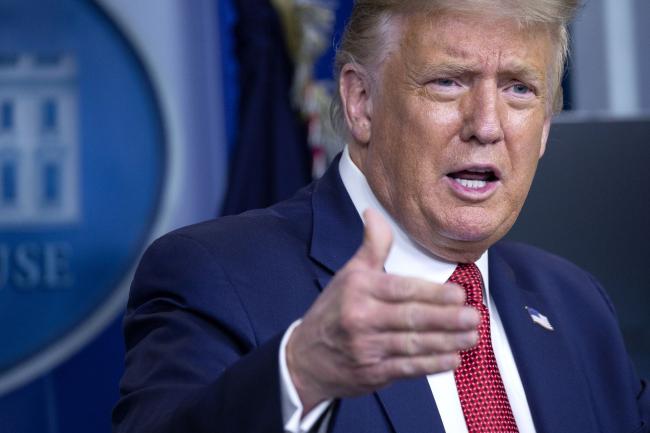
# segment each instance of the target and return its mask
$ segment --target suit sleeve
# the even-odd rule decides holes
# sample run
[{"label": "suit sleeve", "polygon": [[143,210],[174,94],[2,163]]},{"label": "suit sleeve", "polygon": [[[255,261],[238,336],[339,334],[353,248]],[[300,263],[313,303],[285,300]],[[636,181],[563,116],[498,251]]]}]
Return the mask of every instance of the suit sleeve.
[{"label": "suit sleeve", "polygon": [[[641,428],[633,433],[650,433],[650,387],[645,379],[638,379],[632,359],[627,358],[629,366],[628,370],[631,374],[631,381],[633,389],[637,389],[636,398],[642,423]],[[588,274],[589,277],[607,306],[612,315],[618,324],[617,315],[613,303],[602,286],[593,275]]]},{"label": "suit sleeve", "polygon": [[278,353],[281,335],[260,344],[257,340],[247,313],[227,275],[207,250],[195,240],[180,235],[170,234],[155,242],[145,254],[135,275],[124,322],[124,332],[126,348],[125,371],[120,384],[120,399],[113,411],[113,433],[169,433],[173,432],[214,433],[231,433],[283,432],[278,371]]}]

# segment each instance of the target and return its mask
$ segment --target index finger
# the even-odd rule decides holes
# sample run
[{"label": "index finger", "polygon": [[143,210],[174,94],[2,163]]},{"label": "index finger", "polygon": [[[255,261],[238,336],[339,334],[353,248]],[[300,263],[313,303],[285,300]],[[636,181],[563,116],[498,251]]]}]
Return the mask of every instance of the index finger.
[{"label": "index finger", "polygon": [[414,277],[407,277],[390,274],[383,274],[379,279],[378,277],[370,293],[377,299],[386,302],[394,303],[407,302],[420,302],[437,304],[442,305],[460,305],[464,304],[466,297],[464,289],[455,284],[449,283],[440,284]]}]

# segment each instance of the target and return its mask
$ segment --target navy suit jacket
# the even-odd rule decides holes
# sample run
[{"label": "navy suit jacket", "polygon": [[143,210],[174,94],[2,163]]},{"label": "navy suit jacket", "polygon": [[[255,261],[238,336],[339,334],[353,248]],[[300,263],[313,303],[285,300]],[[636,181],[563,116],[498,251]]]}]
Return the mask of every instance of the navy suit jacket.
[{"label": "navy suit jacket", "polygon": [[[307,310],[334,274],[354,253],[362,241],[363,225],[342,183],[335,162],[323,178],[303,190],[293,198],[272,207],[180,229],[157,240],[145,254],[134,279],[125,320],[126,368],[121,384],[121,398],[113,412],[114,433],[225,433],[282,432],[278,358],[280,340],[287,327]],[[649,431],[650,394],[629,361],[610,301],[593,277],[563,259],[521,244],[498,243],[489,250],[490,287],[511,346],[538,433],[640,433]],[[399,381],[372,394],[337,401],[329,431],[351,433],[441,433],[445,432],[426,378]],[[533,307],[547,316],[555,329],[551,332],[533,323],[525,307]]]}]

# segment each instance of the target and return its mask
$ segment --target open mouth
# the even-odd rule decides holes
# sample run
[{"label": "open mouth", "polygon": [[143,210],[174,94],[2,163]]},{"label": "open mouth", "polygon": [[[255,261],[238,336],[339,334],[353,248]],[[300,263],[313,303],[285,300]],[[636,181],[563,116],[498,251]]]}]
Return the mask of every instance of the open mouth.
[{"label": "open mouth", "polygon": [[499,180],[499,176],[497,172],[490,168],[474,167],[450,173],[447,176],[465,188],[473,190],[479,190],[483,189],[490,184]]}]

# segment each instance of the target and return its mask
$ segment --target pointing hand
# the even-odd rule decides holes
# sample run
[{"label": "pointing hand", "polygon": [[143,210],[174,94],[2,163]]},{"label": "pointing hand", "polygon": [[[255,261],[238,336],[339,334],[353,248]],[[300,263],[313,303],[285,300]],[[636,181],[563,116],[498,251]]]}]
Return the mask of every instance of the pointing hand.
[{"label": "pointing hand", "polygon": [[472,308],[464,306],[465,295],[463,289],[451,284],[438,284],[415,278],[386,274],[383,268],[392,244],[392,233],[389,225],[377,211],[369,209],[363,214],[366,222],[363,243],[355,254],[336,274],[305,315],[302,322],[293,332],[287,346],[287,362],[290,374],[303,404],[305,413],[322,401],[327,399],[365,394],[385,386],[398,379],[431,374],[456,368],[460,362],[458,352],[472,347],[479,340],[476,330],[480,315]]}]

